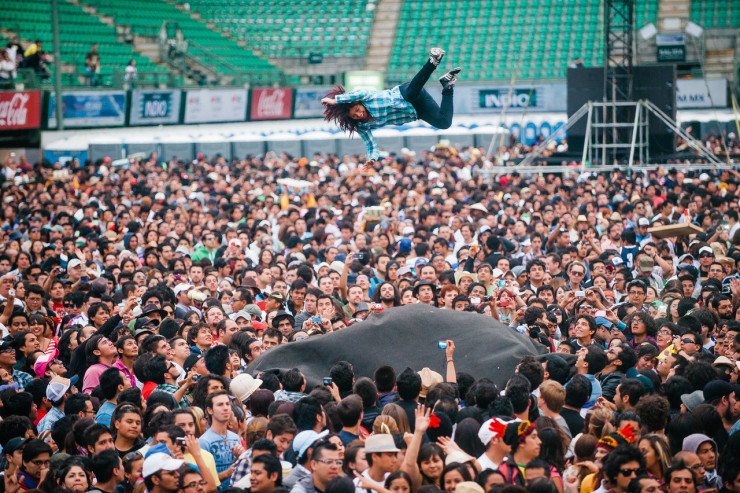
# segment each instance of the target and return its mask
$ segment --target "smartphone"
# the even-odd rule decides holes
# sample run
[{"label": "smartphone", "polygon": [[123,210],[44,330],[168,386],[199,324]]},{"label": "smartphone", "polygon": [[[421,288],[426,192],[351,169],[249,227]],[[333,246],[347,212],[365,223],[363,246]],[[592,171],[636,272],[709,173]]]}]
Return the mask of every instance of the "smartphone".
[{"label": "smartphone", "polygon": [[176,440],[176,442],[180,447],[183,453],[187,452],[186,451],[186,439],[183,437],[177,437]]},{"label": "smartphone", "polygon": [[321,317],[317,316],[313,316],[311,319],[312,322],[315,323],[321,323],[322,321]]},{"label": "smartphone", "polygon": [[470,303],[473,305],[477,305],[481,303],[481,299],[476,297],[477,298],[470,298]]},{"label": "smartphone", "polygon": [[15,292],[14,289],[9,289],[8,291],[8,295],[13,297],[15,296]]},{"label": "smartphone", "polygon": [[326,386],[331,386],[332,384],[332,378],[330,377],[324,377],[323,380],[323,384]]},{"label": "smartphone", "polygon": [[499,280],[497,284],[498,287],[506,287],[507,283],[507,281],[502,279],[503,280]]},{"label": "smartphone", "polygon": [[447,347],[447,342],[445,341],[438,341],[438,348],[441,349],[446,349]]},{"label": "smartphone", "polygon": [[575,291],[575,293],[574,293],[576,297],[581,298],[585,297],[585,291]]},{"label": "smartphone", "polygon": [[86,275],[80,277],[80,281],[85,283],[89,282],[89,277]]}]

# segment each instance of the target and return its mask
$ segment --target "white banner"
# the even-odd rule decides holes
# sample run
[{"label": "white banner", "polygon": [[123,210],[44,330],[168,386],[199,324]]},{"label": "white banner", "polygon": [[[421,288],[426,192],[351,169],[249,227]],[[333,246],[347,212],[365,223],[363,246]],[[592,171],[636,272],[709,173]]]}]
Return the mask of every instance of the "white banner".
[{"label": "white banner", "polygon": [[202,123],[225,122],[246,121],[248,94],[247,89],[220,89],[216,90],[206,89],[190,90],[186,92],[184,123]]},{"label": "white banner", "polygon": [[676,99],[677,109],[696,108],[711,108],[713,107],[724,108],[728,106],[727,93],[727,83],[726,79],[677,79]]}]

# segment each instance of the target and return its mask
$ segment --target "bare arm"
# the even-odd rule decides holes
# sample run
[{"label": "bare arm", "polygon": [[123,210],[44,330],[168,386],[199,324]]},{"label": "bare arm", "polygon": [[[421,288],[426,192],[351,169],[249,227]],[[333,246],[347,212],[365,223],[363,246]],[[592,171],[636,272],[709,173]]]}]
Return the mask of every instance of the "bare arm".
[{"label": "bare arm", "polygon": [[5,307],[3,312],[0,316],[0,323],[6,325],[10,319],[14,308],[14,296],[8,296]]},{"label": "bare arm", "polygon": [[429,426],[430,421],[431,409],[423,406],[418,406],[415,410],[415,431],[407,448],[405,457],[400,469],[408,473],[412,480],[412,490],[415,491],[421,484],[422,480],[419,468],[417,463],[418,453],[425,433]]},{"label": "bare arm", "polygon": [[185,437],[186,443],[186,447],[188,451],[193,457],[197,465],[204,480],[207,484],[207,491],[210,493],[217,491],[218,487],[215,480],[212,476],[202,456],[200,445],[197,438],[191,434]]},{"label": "bare arm", "polygon": [[457,384],[456,378],[456,374],[454,362],[453,357],[455,346],[454,341],[450,340],[446,340],[447,346],[445,350],[446,356],[446,382],[453,383]]}]

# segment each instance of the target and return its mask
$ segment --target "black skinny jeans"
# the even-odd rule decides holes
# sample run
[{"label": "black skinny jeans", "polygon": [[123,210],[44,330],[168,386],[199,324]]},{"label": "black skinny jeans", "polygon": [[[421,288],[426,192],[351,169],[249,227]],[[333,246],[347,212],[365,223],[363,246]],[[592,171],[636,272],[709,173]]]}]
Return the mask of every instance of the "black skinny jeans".
[{"label": "black skinny jeans", "polygon": [[411,82],[405,83],[400,86],[400,92],[404,99],[410,103],[416,111],[419,118],[420,119],[439,129],[447,129],[451,126],[453,114],[453,90],[442,91],[442,95],[441,108],[433,98],[423,87],[436,68],[431,62],[427,61],[420,71],[415,75]]}]

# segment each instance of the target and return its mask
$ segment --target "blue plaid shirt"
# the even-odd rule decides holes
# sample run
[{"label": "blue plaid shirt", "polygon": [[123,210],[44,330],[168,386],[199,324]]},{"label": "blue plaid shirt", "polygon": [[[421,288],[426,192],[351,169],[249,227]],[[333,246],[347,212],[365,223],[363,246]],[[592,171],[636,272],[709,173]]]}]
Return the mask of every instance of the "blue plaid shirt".
[{"label": "blue plaid shirt", "polygon": [[367,160],[377,160],[379,156],[379,148],[370,130],[390,125],[399,125],[417,120],[418,116],[413,106],[401,96],[399,85],[389,90],[379,91],[361,89],[338,95],[335,99],[339,103],[346,103],[361,102],[373,118],[370,122],[359,123],[357,132],[367,145]]},{"label": "blue plaid shirt", "polygon": [[28,384],[34,379],[31,375],[25,372],[17,370],[13,370],[12,374],[13,380],[19,387],[18,391],[23,391]]}]

